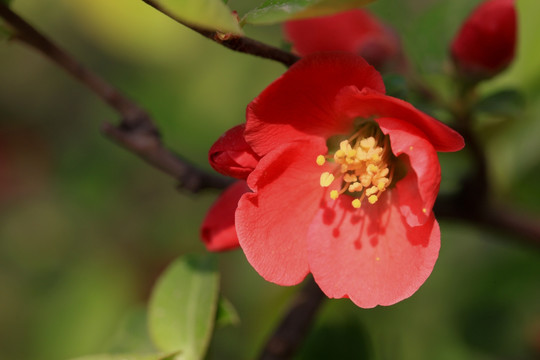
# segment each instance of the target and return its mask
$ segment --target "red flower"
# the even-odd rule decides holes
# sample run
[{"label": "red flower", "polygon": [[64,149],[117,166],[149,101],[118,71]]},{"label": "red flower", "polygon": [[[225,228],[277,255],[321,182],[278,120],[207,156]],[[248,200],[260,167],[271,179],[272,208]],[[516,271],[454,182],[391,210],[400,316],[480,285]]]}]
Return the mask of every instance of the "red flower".
[{"label": "red flower", "polygon": [[[234,148],[245,139],[249,153],[255,153],[260,160],[246,179],[250,190],[241,197],[235,213],[236,230],[240,244],[249,262],[266,280],[282,285],[293,285],[301,282],[310,271],[321,289],[331,298],[348,297],[359,306],[368,308],[378,305],[391,305],[413,294],[430,274],[438,255],[440,236],[438,225],[431,210],[439,188],[440,172],[436,151],[456,151],[463,147],[463,139],[459,134],[401,100],[384,95],[384,87],[380,75],[360,57],[346,53],[320,53],[304,57],[258,96],[248,107],[245,132],[235,132],[237,139],[229,139]],[[213,209],[214,216],[226,216],[229,209]],[[235,167],[252,168],[248,165],[235,163]]]},{"label": "red flower", "polygon": [[462,26],[452,43],[451,48],[452,57],[459,72],[466,76],[472,76],[479,79],[490,77],[498,73],[508,66],[514,57],[516,42],[516,13],[514,0],[488,0],[475,9]]},{"label": "red flower", "polygon": [[285,34],[289,41],[293,44],[294,50],[302,56],[321,51],[344,51],[354,53],[362,56],[372,65],[379,69],[400,65],[403,60],[399,39],[392,29],[385,25],[367,11],[355,9],[329,16],[305,19],[286,22],[284,26]]}]

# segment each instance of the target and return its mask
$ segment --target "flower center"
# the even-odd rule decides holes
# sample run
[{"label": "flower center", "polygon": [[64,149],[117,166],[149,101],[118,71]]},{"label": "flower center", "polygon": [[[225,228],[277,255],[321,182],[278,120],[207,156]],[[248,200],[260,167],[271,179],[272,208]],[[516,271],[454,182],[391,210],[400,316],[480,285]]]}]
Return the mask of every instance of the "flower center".
[{"label": "flower center", "polygon": [[317,164],[321,166],[328,161],[337,164],[332,172],[321,173],[320,182],[321,187],[328,187],[337,179],[341,179],[342,187],[338,190],[331,190],[330,195],[331,199],[336,199],[341,195],[346,193],[354,198],[351,203],[354,208],[360,208],[365,197],[371,205],[376,203],[381,195],[391,184],[394,171],[394,156],[391,150],[389,137],[384,135],[378,127],[372,123],[364,123],[351,137],[340,142],[339,147],[333,154],[319,155],[316,160]]}]

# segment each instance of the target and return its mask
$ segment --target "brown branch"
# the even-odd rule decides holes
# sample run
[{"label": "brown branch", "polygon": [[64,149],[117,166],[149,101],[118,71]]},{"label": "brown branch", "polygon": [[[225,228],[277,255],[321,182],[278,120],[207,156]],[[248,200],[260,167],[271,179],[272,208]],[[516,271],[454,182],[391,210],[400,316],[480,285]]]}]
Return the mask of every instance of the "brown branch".
[{"label": "brown branch", "polygon": [[325,297],[325,296],[313,279],[310,276],[301,291],[293,301],[288,311],[282,319],[275,331],[267,342],[262,352],[259,357],[259,360],[271,360],[290,359],[293,355],[306,336],[316,314]]},{"label": "brown branch", "polygon": [[233,179],[213,175],[198,168],[163,146],[158,136],[149,132],[129,129],[122,126],[115,126],[108,123],[104,123],[101,130],[107,136],[118,144],[141,158],[154,167],[176,178],[179,182],[179,187],[195,193],[203,189],[210,188],[222,189],[232,184]]},{"label": "brown branch", "polygon": [[512,209],[493,207],[487,210],[486,209],[486,214],[482,219],[481,223],[490,229],[496,231],[502,231],[508,235],[520,238],[528,244],[533,246],[540,247],[540,218],[534,219],[527,215],[520,214]]},{"label": "brown branch", "polygon": [[230,180],[208,173],[204,172],[164,147],[158,130],[148,113],[137,104],[125,96],[118,90],[80,64],[71,56],[38,31],[4,4],[0,3],[0,17],[14,29],[13,39],[26,44],[40,52],[90,89],[106,103],[119,113],[122,119],[120,125],[116,126],[105,124],[102,129],[105,135],[129,151],[134,153],[154,167],[174,177],[180,182],[180,186],[192,192],[196,192],[204,188],[224,188],[230,184]]},{"label": "brown branch", "polygon": [[61,67],[84,84],[113,108],[120,113],[125,122],[135,125],[138,121],[143,121],[148,118],[146,112],[124,96],[118,91],[107,83],[102,79],[85,68],[64,51],[43,35],[18,15],[5,5],[0,3],[0,15],[15,31],[13,39],[23,42],[37,50]]},{"label": "brown branch", "polygon": [[300,59],[299,57],[291,53],[247,37],[223,33],[216,31],[205,29],[196,25],[186,22],[157,3],[153,0],[142,0],[142,1],[170,18],[209,39],[234,51],[249,54],[268,59],[277,61],[289,67]]},{"label": "brown branch", "polygon": [[475,196],[467,193],[462,193],[457,195],[447,196],[439,196],[435,204],[434,211],[438,219],[449,219],[465,221],[484,228],[489,231],[507,235],[512,237],[512,241],[529,246],[540,248],[540,219],[529,217],[531,215],[521,214],[514,209],[491,204],[481,204],[475,200]]}]

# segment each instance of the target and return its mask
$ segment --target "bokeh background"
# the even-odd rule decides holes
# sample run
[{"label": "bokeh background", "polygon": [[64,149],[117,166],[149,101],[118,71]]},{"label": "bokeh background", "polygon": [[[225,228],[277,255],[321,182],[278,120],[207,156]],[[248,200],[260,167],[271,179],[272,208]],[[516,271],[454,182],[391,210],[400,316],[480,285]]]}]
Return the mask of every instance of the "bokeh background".
[{"label": "bokeh background", "polygon": [[[152,351],[146,330],[146,304],[154,281],[171,260],[185,253],[206,251],[199,238],[198,227],[218,192],[208,191],[195,195],[176,190],[174,181],[104,138],[98,131],[102,121],[117,121],[117,116],[92,93],[34,51],[18,43],[0,43],[0,359],[29,360],[57,360],[95,353]],[[463,223],[441,220],[442,242],[440,257],[431,277],[413,297],[391,307],[362,310],[347,300],[326,301],[298,359],[532,359],[540,357],[540,250],[513,237]],[[84,63],[146,108],[157,122],[169,147],[207,169],[206,153],[214,140],[227,129],[243,121],[246,104],[286,69],[281,64],[229,51],[170,20],[138,0],[15,0],[13,8]],[[540,45],[539,0],[518,0],[520,45],[515,63],[506,73],[482,87],[484,94],[511,87],[525,94],[526,104],[508,119],[483,119],[478,126],[489,155],[495,200],[540,220]],[[208,355],[209,359],[253,359],[299,287],[284,288],[265,282],[248,264],[240,250],[220,255],[222,293],[236,306],[241,324],[216,330]],[[433,86],[448,94],[447,47],[461,21],[479,0],[377,0],[370,8],[399,32],[407,54],[421,76]],[[451,192],[469,165],[466,151],[441,157],[443,169],[442,192]],[[246,27],[247,35],[278,46],[284,45],[280,26]],[[259,3],[251,0],[229,0],[228,5],[242,14]]]}]

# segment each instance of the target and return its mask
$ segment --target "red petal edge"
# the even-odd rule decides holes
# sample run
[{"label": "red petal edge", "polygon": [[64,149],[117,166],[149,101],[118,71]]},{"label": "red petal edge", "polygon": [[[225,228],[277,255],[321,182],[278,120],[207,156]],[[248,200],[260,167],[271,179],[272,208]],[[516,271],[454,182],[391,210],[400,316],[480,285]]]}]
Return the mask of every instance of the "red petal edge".
[{"label": "red petal edge", "polygon": [[440,246],[440,232],[438,224],[432,214],[424,225],[410,228],[399,212],[394,194],[390,191],[383,194],[378,202],[371,206],[367,204],[360,209],[353,209],[347,196],[339,197],[331,207],[321,209],[317,214],[308,232],[308,245],[309,265],[315,280],[325,294],[331,298],[350,298],[358,307],[371,308],[380,305],[391,305],[411,296],[425,281],[431,273],[437,258]]},{"label": "red petal edge", "polygon": [[431,117],[415,108],[410,104],[402,100],[372,91],[371,89],[365,88],[361,90],[353,86],[349,86],[340,92],[336,101],[336,109],[346,116],[353,118],[358,117],[370,118],[385,117],[400,119],[409,123],[423,132],[425,136],[431,143],[436,151],[447,152],[457,151],[463,148],[465,144],[461,135],[441,122]]},{"label": "red petal edge", "polygon": [[327,138],[333,135],[350,132],[352,124],[352,118],[345,118],[335,111],[334,101],[338,93],[342,88],[353,85],[361,88],[367,87],[376,92],[384,92],[384,86],[380,74],[361,57],[347,53],[334,52],[336,53],[319,53],[306,56],[293,65],[288,71],[270,85],[256,98],[248,105],[245,137],[247,142],[258,155],[263,156],[280,145],[296,141],[303,141],[312,138]]},{"label": "red petal edge", "polygon": [[256,271],[265,279],[280,285],[294,285],[302,281],[309,271],[306,249],[306,233],[313,217],[318,209],[325,190],[319,184],[320,174],[325,171],[325,167],[319,167],[316,163],[316,156],[326,152],[326,147],[323,141],[306,141],[283,145],[262,158],[258,166],[248,178],[248,185],[257,192],[244,195],[240,200],[236,214],[236,227],[240,243],[247,259]]},{"label": "red petal edge", "polygon": [[209,210],[204,220],[200,231],[202,240],[209,251],[223,251],[237,248],[239,244],[235,228],[235,212],[238,205],[238,202],[242,195],[250,191],[245,181],[237,181],[223,192]]},{"label": "red petal edge", "polygon": [[406,176],[397,182],[396,186],[399,202],[399,207],[403,216],[407,219],[409,226],[417,226],[425,223],[430,217],[431,211],[438,193],[441,179],[441,171],[439,161],[435,149],[419,130],[409,123],[398,119],[382,118],[376,120],[384,134],[389,134],[393,153],[397,156],[408,155],[406,160],[409,170]]}]

